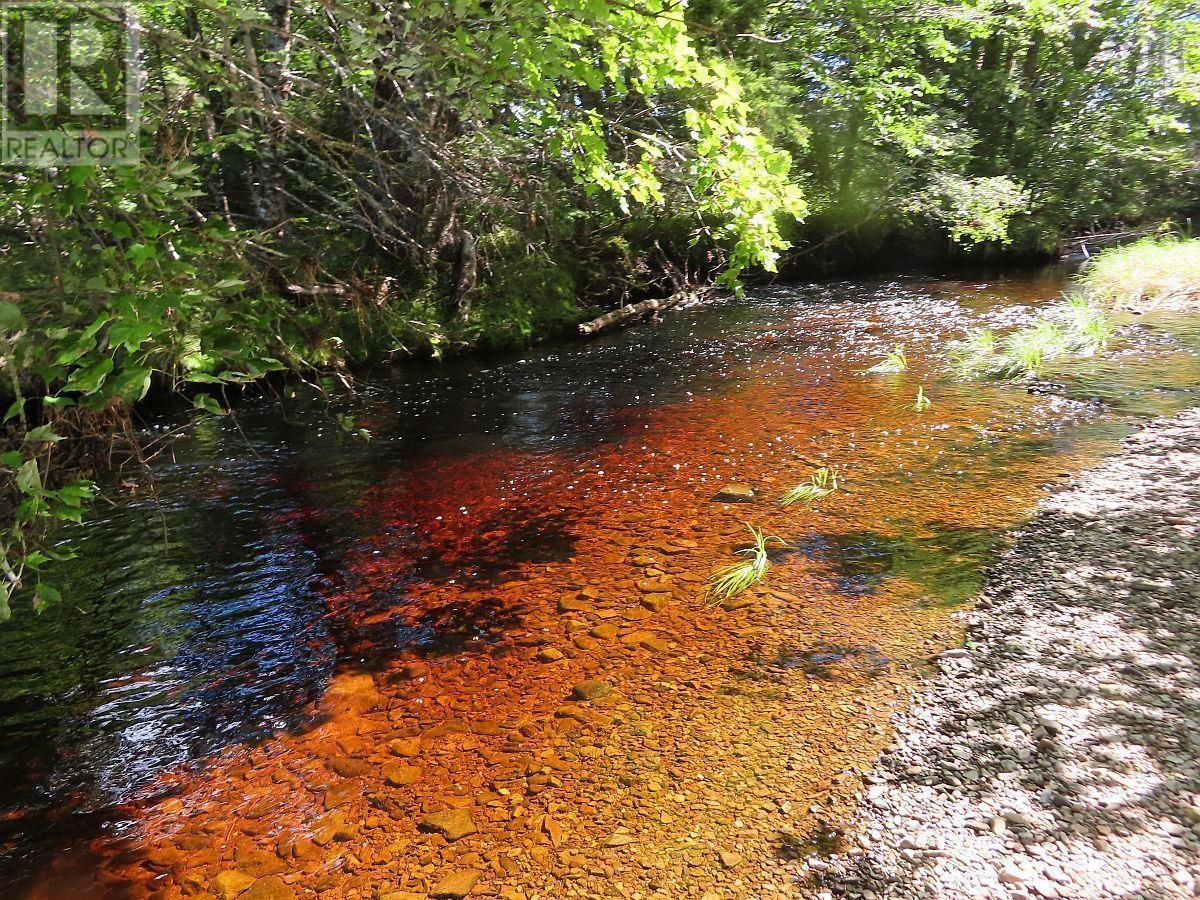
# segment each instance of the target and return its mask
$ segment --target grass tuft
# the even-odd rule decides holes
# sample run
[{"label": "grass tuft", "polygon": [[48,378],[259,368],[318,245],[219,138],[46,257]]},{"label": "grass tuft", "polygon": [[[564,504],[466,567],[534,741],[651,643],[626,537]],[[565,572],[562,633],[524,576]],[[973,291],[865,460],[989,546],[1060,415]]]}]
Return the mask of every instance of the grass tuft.
[{"label": "grass tuft", "polygon": [[739,594],[748,588],[763,581],[772,564],[768,554],[768,546],[772,543],[787,546],[781,538],[766,535],[759,529],[746,522],[753,539],[753,545],[737,552],[747,558],[717,571],[707,593],[708,599],[711,605],[716,605]]},{"label": "grass tuft", "polygon": [[909,367],[905,351],[903,345],[896,345],[880,362],[865,371],[869,374],[891,374],[905,372]]},{"label": "grass tuft", "polygon": [[1091,356],[1104,351],[1111,337],[1114,326],[1105,310],[1081,294],[1073,294],[1047,311],[1033,324],[1000,337],[990,330],[972,330],[965,338],[951,344],[951,354],[961,374],[966,377],[1019,378],[1037,375],[1052,361],[1067,355]]},{"label": "grass tuft", "polygon": [[810,476],[809,481],[800,484],[786,492],[779,500],[780,506],[787,507],[799,502],[803,502],[810,505],[836,491],[838,487],[838,472],[827,467],[823,467],[814,471]]},{"label": "grass tuft", "polygon": [[919,386],[913,407],[915,411],[920,412],[924,411],[933,405],[933,401],[925,394],[923,386]]}]

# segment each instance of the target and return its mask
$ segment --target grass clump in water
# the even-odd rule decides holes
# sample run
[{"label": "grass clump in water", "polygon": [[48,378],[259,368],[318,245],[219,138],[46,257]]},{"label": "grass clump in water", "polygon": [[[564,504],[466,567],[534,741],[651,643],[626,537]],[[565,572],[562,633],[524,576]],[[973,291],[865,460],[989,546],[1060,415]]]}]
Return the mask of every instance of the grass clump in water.
[{"label": "grass clump in water", "polygon": [[715,605],[738,595],[748,588],[763,581],[772,564],[768,554],[768,547],[772,542],[786,547],[786,542],[777,537],[764,535],[762,531],[746,522],[753,539],[751,546],[737,552],[746,558],[738,562],[718,570],[707,593],[710,604]]},{"label": "grass clump in water", "polygon": [[1019,378],[1037,375],[1052,361],[1067,355],[1091,356],[1104,351],[1114,328],[1106,311],[1082,294],[1074,294],[1057,304],[1031,325],[1000,337],[988,329],[971,330],[965,339],[952,344],[951,353],[961,374],[967,377]]},{"label": "grass clump in water", "polygon": [[827,467],[822,467],[812,473],[808,481],[800,484],[786,492],[779,500],[780,506],[787,507],[799,502],[803,502],[810,505],[836,491],[838,487],[838,472]]},{"label": "grass clump in water", "polygon": [[923,385],[918,387],[918,392],[913,405],[913,409],[918,412],[922,412],[932,406],[934,402],[925,394]]},{"label": "grass clump in water", "polygon": [[1088,299],[1095,303],[1115,308],[1140,308],[1181,309],[1187,307],[1200,307],[1200,239],[1182,240],[1175,236],[1142,239],[1135,243],[1108,250],[1096,256],[1080,278],[1080,284]]},{"label": "grass clump in water", "polygon": [[905,372],[909,367],[905,351],[903,345],[896,345],[880,362],[865,371],[869,374],[891,374]]}]

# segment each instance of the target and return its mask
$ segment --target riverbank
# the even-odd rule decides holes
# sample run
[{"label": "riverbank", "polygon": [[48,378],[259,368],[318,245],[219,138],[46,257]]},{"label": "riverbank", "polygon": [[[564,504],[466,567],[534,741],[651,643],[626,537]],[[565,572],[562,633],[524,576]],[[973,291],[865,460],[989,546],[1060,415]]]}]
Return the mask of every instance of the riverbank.
[{"label": "riverbank", "polygon": [[1160,238],[1148,238],[1129,245],[1109,250],[1097,256],[1082,274],[1080,284],[1085,294],[1095,302],[1110,309],[1131,311],[1137,313],[1152,311],[1200,311],[1200,240],[1180,240],[1172,235]]},{"label": "riverbank", "polygon": [[1200,525],[1200,411],[1156,421],[1129,439],[1121,455],[1083,474],[1072,487],[1048,500],[995,570],[970,621],[965,648],[944,652],[937,660],[939,673],[914,707],[896,719],[898,742],[868,779],[860,811],[860,847],[830,861],[810,860],[818,897],[1013,898],[1195,897],[1200,886],[1200,592],[1200,554],[1194,548]]}]

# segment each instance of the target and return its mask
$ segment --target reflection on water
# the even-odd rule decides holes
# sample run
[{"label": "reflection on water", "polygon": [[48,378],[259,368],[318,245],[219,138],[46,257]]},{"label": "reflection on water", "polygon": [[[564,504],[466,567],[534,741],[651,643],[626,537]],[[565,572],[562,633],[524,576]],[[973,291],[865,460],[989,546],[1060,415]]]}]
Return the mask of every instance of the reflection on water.
[{"label": "reflection on water", "polygon": [[[30,852],[90,837],[119,805],[149,791],[160,773],[245,740],[301,727],[336,666],[384,661],[403,651],[430,655],[505,654],[529,611],[490,593],[531,571],[572,563],[598,530],[696,515],[679,497],[707,498],[722,484],[752,471],[767,481],[787,462],[796,481],[815,464],[843,469],[847,511],[786,536],[819,572],[811,590],[831,590],[850,602],[887,584],[910,585],[913,602],[941,606],[969,599],[1012,518],[1003,506],[1009,482],[1060,477],[1060,461],[1109,444],[1139,418],[1191,405],[1200,381],[1200,331],[1186,318],[1131,321],[1113,354],[1063,365],[1050,393],[1029,394],[1020,385],[964,384],[950,372],[944,346],[973,326],[1009,328],[1027,321],[1061,286],[1054,276],[975,283],[913,280],[776,287],[580,346],[539,350],[497,361],[414,368],[372,379],[346,410],[375,435],[366,445],[339,433],[317,403],[251,405],[233,422],[207,419],[157,472],[156,496],[133,497],[63,535],[79,557],[62,568],[69,602],[38,617],[18,614],[0,633],[0,765],[9,788],[0,838],[11,873]],[[776,665],[877,667],[887,661],[874,647],[819,646]],[[861,372],[898,342],[905,345],[913,372],[869,378]],[[936,404],[923,419],[907,412],[920,384]],[[459,597],[425,605],[429,586],[462,588]],[[995,520],[972,512],[997,490]]]}]

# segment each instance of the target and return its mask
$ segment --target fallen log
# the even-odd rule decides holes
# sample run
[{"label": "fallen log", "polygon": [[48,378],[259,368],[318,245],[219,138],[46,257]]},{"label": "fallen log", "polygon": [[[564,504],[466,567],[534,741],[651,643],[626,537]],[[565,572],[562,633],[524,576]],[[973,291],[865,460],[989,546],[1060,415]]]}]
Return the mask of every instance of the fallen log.
[{"label": "fallen log", "polygon": [[654,298],[618,308],[579,325],[579,331],[582,337],[591,337],[612,329],[626,325],[660,311],[677,306],[687,301],[699,300],[710,295],[714,290],[709,287],[699,288],[691,287],[679,291],[665,298]]}]

